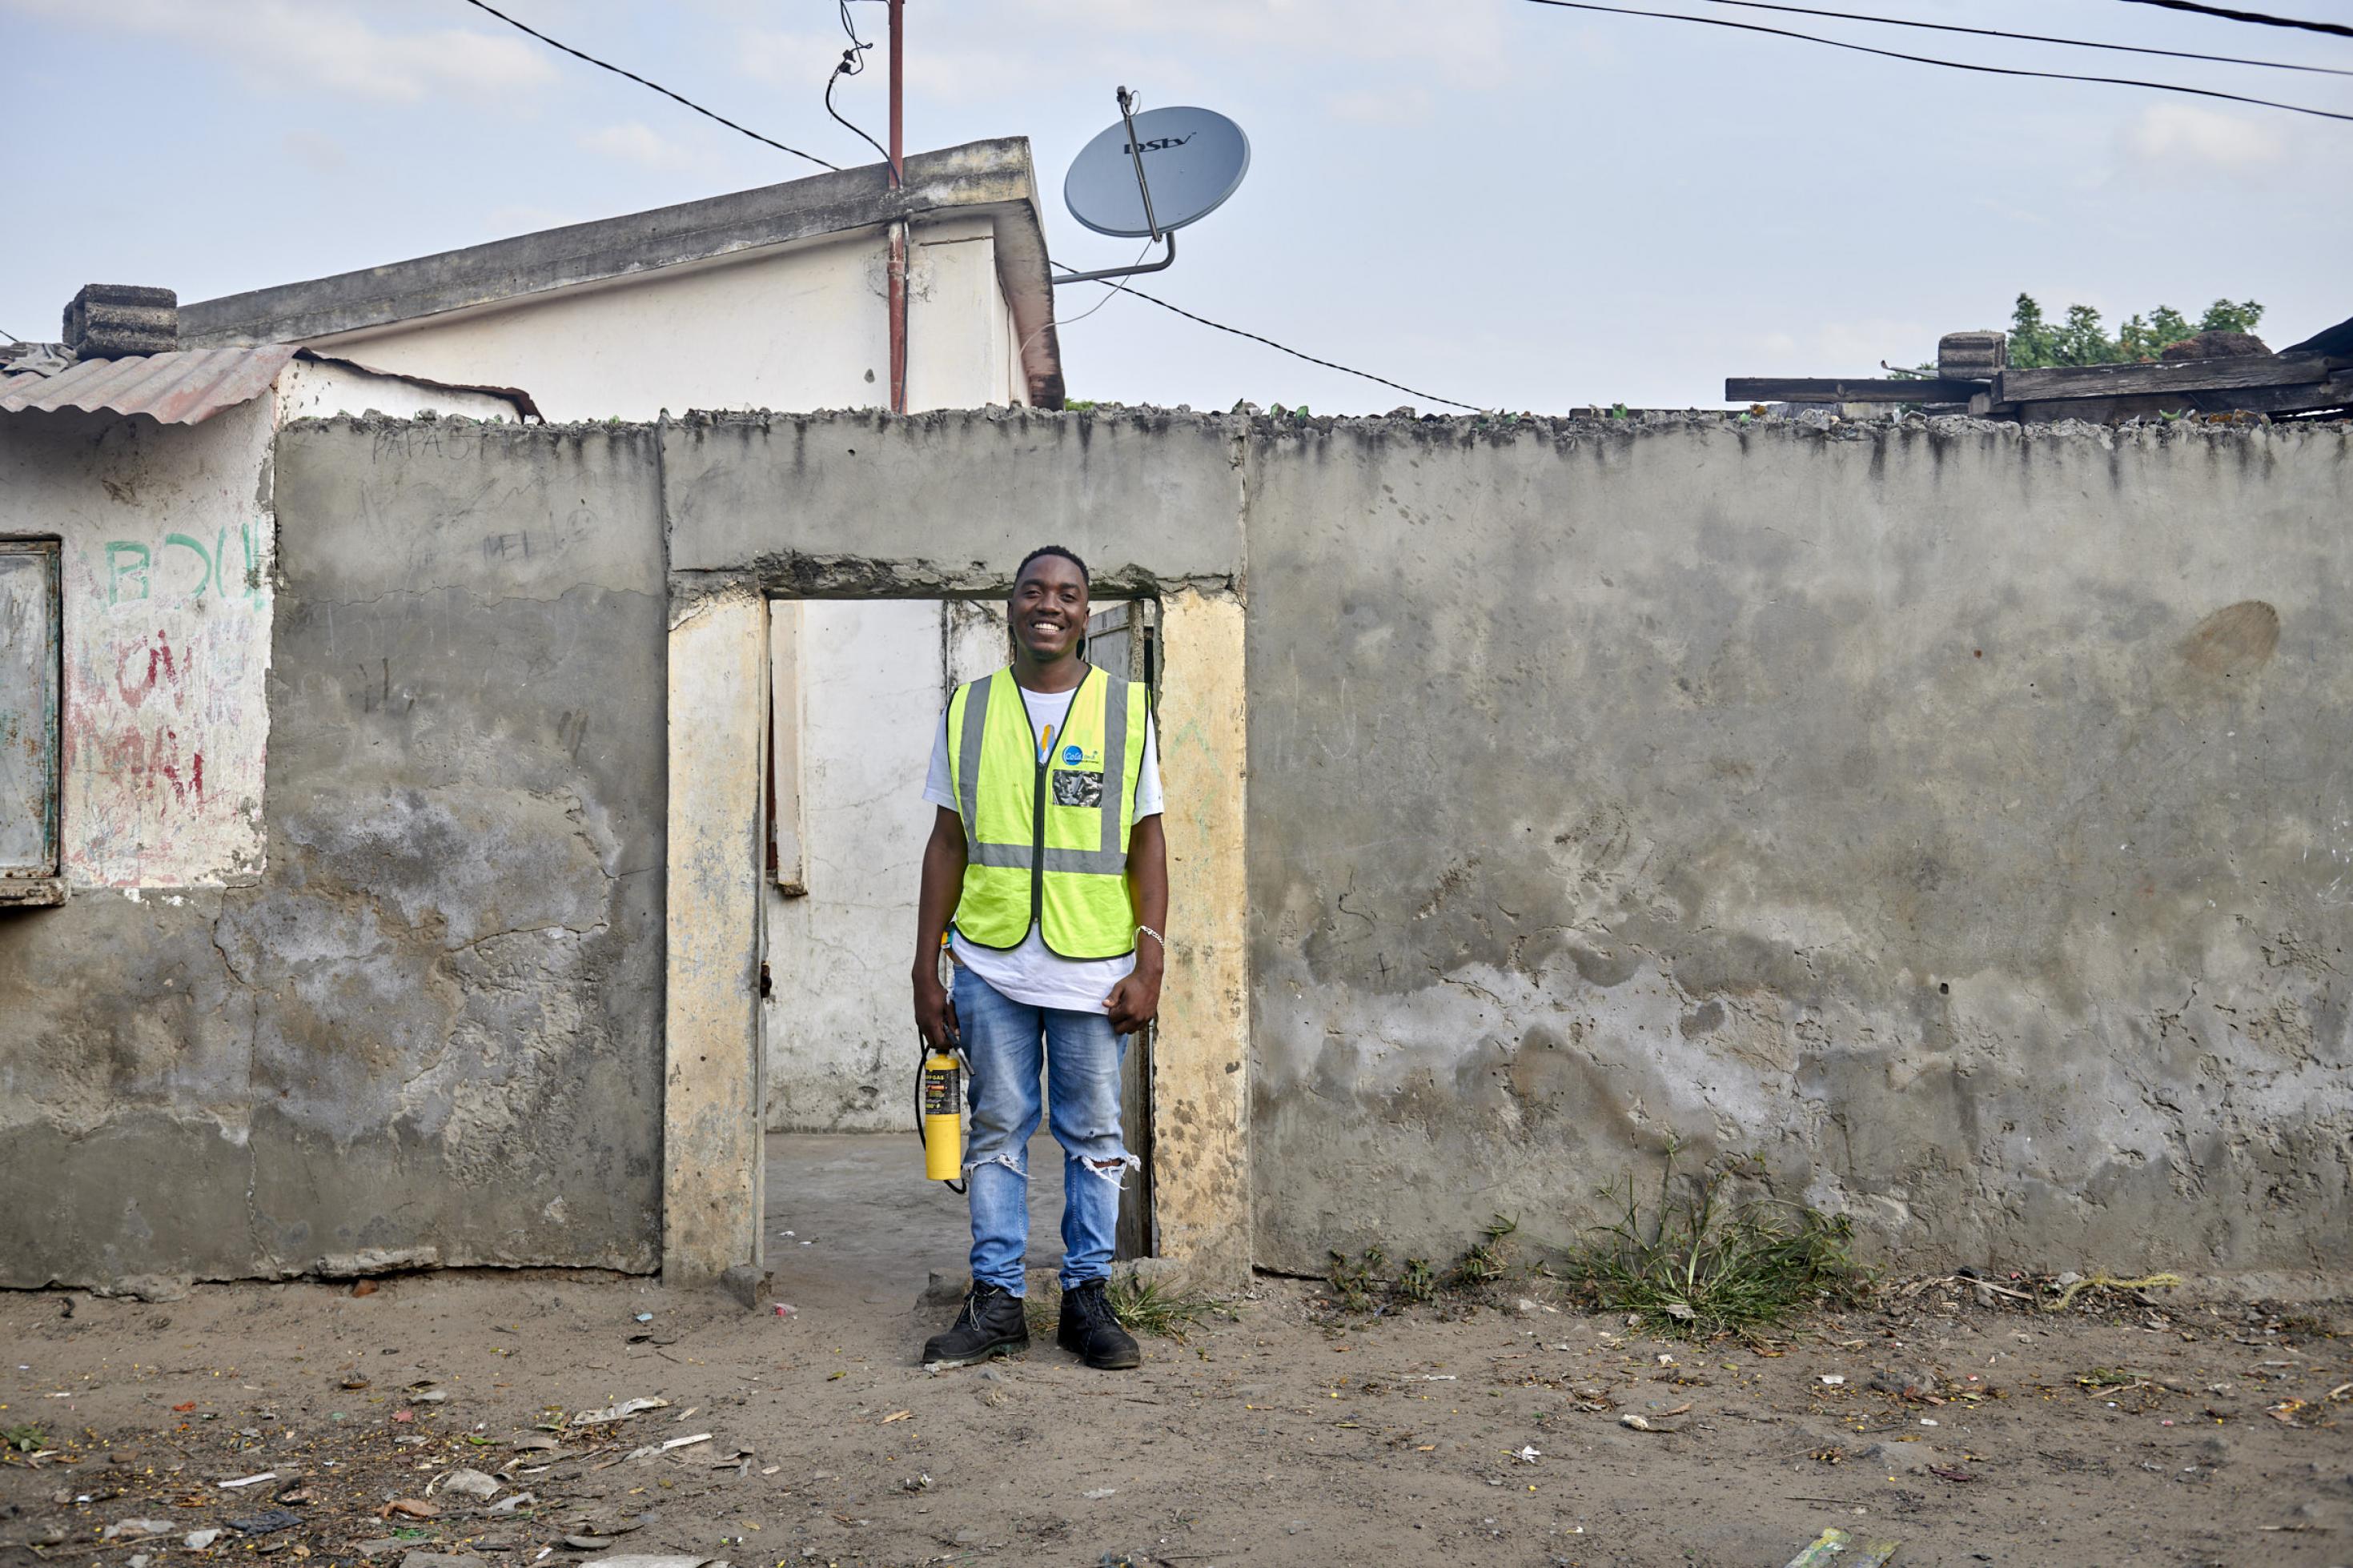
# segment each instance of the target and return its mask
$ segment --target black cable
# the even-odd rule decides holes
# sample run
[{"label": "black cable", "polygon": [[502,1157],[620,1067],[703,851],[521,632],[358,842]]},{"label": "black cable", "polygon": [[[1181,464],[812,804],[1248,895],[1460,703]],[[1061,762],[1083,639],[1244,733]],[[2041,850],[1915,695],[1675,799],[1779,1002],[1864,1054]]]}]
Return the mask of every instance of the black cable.
[{"label": "black cable", "polygon": [[840,166],[756,132],[643,77],[587,54],[543,33],[493,7],[483,0],[465,0],[465,2],[547,45],[584,61],[642,85],[705,117],[766,145],[814,163],[828,170],[839,172]]},{"label": "black cable", "polygon": [[2353,26],[2298,19],[2196,3],[2192,0],[2127,0],[2127,3],[2137,3],[2247,23],[2306,30],[2353,37]]},{"label": "black cable", "polygon": [[865,68],[863,54],[874,46],[859,38],[849,11],[849,0],[839,0],[839,20],[851,43],[828,78],[824,91],[824,105],[829,116],[875,148],[891,169],[894,184],[902,184],[902,172],[881,143],[860,128],[842,116],[832,105],[832,93],[835,83],[844,77],[861,75]]},{"label": "black cable", "polygon": [[7,337],[11,342],[21,343],[26,341],[7,331],[4,329],[0,329],[0,337]]},{"label": "black cable", "polygon": [[[1597,4],[1588,0],[1527,0],[1531,4],[1590,12],[1682,21],[1790,38],[1864,54],[1981,74],[2135,87],[2266,107],[2353,123],[2353,113],[2345,113],[2211,89],[2133,79],[2113,78],[1975,64],[1881,48],[1764,25],[1734,21],[1721,17],[1655,11]],[[2147,0],[2151,3],[2170,3],[2167,0]]]},{"label": "black cable", "polygon": [[2043,43],[2092,49],[2129,53],[2312,73],[2353,76],[2353,69],[2300,63],[2210,54],[1915,20],[1773,3],[1769,0],[1712,0],[1712,4],[1935,31]]},{"label": "black cable", "polygon": [[[1263,336],[1208,319],[1130,286],[1123,285],[1123,291],[1191,321],[1230,334],[1249,339],[1305,362],[1382,384],[1428,401],[1445,405],[1475,413],[1484,412],[1480,406],[1433,395],[1377,375],[1314,356]],[[1061,267],[1065,272],[1076,269]]]}]

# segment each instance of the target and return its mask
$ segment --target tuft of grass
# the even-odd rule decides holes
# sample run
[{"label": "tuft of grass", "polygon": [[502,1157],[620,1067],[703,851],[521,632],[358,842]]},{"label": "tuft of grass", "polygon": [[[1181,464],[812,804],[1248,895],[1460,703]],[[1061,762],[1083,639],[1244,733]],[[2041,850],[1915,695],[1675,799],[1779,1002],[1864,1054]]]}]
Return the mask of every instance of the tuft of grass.
[{"label": "tuft of grass", "polygon": [[1510,1239],[1517,1230],[1516,1221],[1496,1214],[1482,1230],[1481,1239],[1471,1246],[1453,1269],[1453,1284],[1459,1289],[1472,1289],[1491,1284],[1504,1278],[1509,1271]]},{"label": "tuft of grass", "polygon": [[[1106,1299],[1121,1323],[1132,1332],[1186,1342],[1186,1331],[1197,1326],[1213,1304],[1208,1298],[1175,1294],[1130,1272],[1114,1272],[1106,1289]],[[1026,1302],[1025,1314],[1032,1336],[1051,1338],[1059,1322],[1060,1292],[1034,1292]]]},{"label": "tuft of grass", "polygon": [[37,1425],[28,1423],[0,1429],[0,1447],[21,1453],[34,1453],[48,1447],[47,1436]]},{"label": "tuft of grass", "polygon": [[1652,1332],[1689,1337],[1766,1328],[1807,1307],[1852,1303],[1869,1293],[1873,1277],[1851,1257],[1852,1225],[1848,1215],[1829,1216],[1810,1206],[1768,1198],[1732,1202],[1724,1190],[1736,1173],[1721,1168],[1704,1174],[1694,1189],[1678,1195],[1673,1183],[1675,1145],[1669,1143],[1656,1205],[1647,1217],[1640,1211],[1631,1174],[1600,1192],[1622,1204],[1621,1218],[1594,1230],[1567,1258],[1564,1277],[1585,1291],[1598,1309],[1637,1313]]},{"label": "tuft of grass", "polygon": [[1343,1312],[1358,1315],[1377,1313],[1402,1304],[1425,1306],[1451,1296],[1474,1306],[1485,1289],[1511,1272],[1511,1238],[1517,1230],[1516,1221],[1495,1215],[1455,1265],[1441,1271],[1425,1258],[1405,1258],[1394,1278],[1387,1272],[1390,1262],[1384,1248],[1375,1244],[1353,1258],[1338,1249],[1329,1250],[1325,1279],[1333,1293],[1332,1304]]}]

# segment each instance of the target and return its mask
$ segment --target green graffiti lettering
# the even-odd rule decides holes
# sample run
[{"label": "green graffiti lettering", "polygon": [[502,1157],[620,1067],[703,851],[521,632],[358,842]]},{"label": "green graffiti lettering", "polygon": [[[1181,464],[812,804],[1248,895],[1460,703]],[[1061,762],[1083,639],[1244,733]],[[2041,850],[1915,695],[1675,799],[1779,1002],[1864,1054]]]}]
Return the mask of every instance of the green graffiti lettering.
[{"label": "green graffiti lettering", "polygon": [[165,535],[163,543],[163,549],[177,545],[196,553],[204,563],[205,571],[204,576],[191,594],[191,597],[200,597],[210,584],[213,577],[214,558],[200,542],[186,535],[175,532]]},{"label": "green graffiti lettering", "polygon": [[[151,552],[145,544],[132,542],[111,541],[105,544],[108,571],[108,592],[110,607],[123,601],[121,588],[124,578],[135,576],[137,592],[130,596],[134,600],[145,600],[149,595],[148,569],[152,561]],[[124,564],[121,557],[135,557],[135,564]]]}]

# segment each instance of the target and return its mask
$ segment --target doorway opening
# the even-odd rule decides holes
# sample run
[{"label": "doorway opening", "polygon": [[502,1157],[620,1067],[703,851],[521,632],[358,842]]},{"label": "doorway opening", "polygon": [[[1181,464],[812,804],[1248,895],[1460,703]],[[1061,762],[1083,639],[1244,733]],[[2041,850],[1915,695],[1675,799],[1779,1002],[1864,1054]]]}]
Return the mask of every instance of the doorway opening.
[{"label": "doorway opening", "polygon": [[[1008,663],[1010,629],[1002,599],[778,599],[767,602],[769,675],[765,875],[762,878],[762,993],[753,1099],[765,1139],[764,1254],[784,1285],[810,1298],[902,1305],[930,1273],[960,1275],[970,1242],[963,1199],[924,1177],[913,1129],[913,1082],[920,1055],[906,983],[921,859],[935,813],[921,787],[954,689]],[[1157,1252],[1153,1200],[1152,1030],[1128,1042],[1124,1068],[1123,1129],[1139,1165],[1123,1186],[1115,1257],[1127,1260]],[[1144,683],[1155,709],[1161,664],[1157,600],[1113,600],[1089,619],[1087,661]],[[1042,1124],[1030,1147],[1029,1270],[1060,1265],[1062,1153]]]}]

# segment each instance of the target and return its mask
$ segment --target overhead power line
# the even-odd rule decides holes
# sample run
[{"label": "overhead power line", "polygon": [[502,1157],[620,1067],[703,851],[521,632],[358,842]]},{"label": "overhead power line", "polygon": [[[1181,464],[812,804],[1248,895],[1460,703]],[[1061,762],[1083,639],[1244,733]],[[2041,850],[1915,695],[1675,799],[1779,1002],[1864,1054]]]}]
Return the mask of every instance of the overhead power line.
[{"label": "overhead power line", "polygon": [[1229,334],[1248,339],[1304,362],[1379,384],[1428,401],[1473,412],[1482,412],[1481,406],[1424,392],[1378,375],[1312,355],[1267,337],[1206,318],[1126,284],[1120,285],[1123,291],[1196,322]]},{"label": "overhead power line", "polygon": [[2127,0],[2127,3],[2137,3],[2245,23],[2304,30],[2353,37],[2353,26],[2328,22],[2317,22],[2196,3],[2192,0]]},{"label": "overhead power line", "polygon": [[872,48],[873,45],[860,38],[849,13],[849,0],[839,0],[839,19],[849,43],[827,81],[824,90],[824,105],[829,116],[872,146],[891,166],[893,182],[901,181],[902,174],[886,149],[863,129],[848,120],[834,107],[832,98],[834,87],[843,77],[861,75],[865,68],[864,54]]},{"label": "overhead power line", "polygon": [[751,130],[636,73],[596,58],[539,31],[480,0],[464,0],[468,4],[554,48],[656,91],[691,110],[764,144],[837,173],[840,166]]},{"label": "overhead power line", "polygon": [[[839,166],[776,141],[716,113],[649,79],[587,54],[533,28],[480,0],[464,0],[468,4],[564,52],[649,89],[698,113],[767,146],[838,172]],[[1306,362],[1369,380],[1427,400],[1476,412],[1479,406],[1423,393],[1386,378],[1304,353],[1263,336],[1218,322],[1123,284],[1124,290],[1161,308],[1213,329],[1254,341]],[[845,53],[845,63],[865,47],[849,26],[846,5],[841,7],[844,28],[849,28],[854,47]],[[834,75],[857,74],[856,68],[838,68]]]},{"label": "overhead power line", "polygon": [[2129,53],[2312,73],[2353,76],[2353,69],[2296,62],[2245,58],[1988,28],[1773,3],[1769,0],[1711,0],[1717,5],[1942,32],[2051,44],[2097,50]]},{"label": "overhead power line", "polygon": [[[2345,113],[2212,89],[2161,82],[1978,64],[1887,49],[1758,24],[1736,21],[1727,18],[1602,5],[1587,0],[1528,0],[1528,3],[1572,10],[1686,22],[1784,37],[1864,54],[1980,74],[2135,87],[2271,108],[2353,123],[2353,113]],[[2147,0],[2150,3],[2165,3],[2168,0]]]}]

